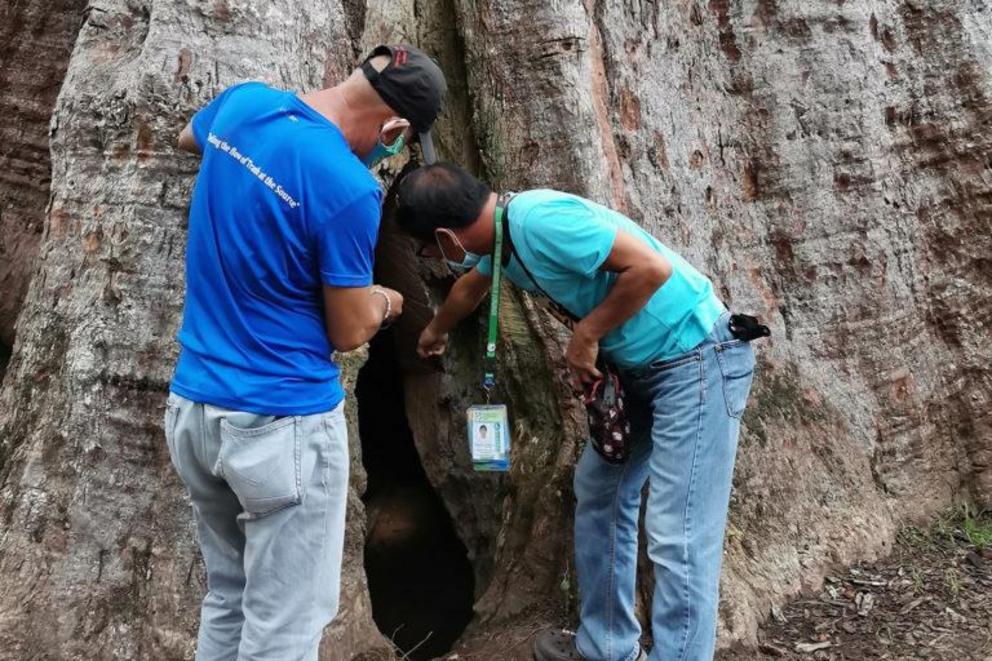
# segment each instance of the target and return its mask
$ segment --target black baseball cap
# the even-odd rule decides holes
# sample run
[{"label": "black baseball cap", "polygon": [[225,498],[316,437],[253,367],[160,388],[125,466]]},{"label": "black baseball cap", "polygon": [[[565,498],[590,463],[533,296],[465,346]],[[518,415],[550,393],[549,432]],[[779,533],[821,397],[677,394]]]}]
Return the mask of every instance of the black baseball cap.
[{"label": "black baseball cap", "polygon": [[[361,67],[366,78],[385,103],[410,123],[419,136],[424,159],[429,165],[437,160],[430,132],[430,128],[440,112],[447,89],[446,80],[439,66],[423,51],[408,45],[379,45],[364,60]],[[380,72],[371,65],[371,58],[386,54],[391,60]]]}]

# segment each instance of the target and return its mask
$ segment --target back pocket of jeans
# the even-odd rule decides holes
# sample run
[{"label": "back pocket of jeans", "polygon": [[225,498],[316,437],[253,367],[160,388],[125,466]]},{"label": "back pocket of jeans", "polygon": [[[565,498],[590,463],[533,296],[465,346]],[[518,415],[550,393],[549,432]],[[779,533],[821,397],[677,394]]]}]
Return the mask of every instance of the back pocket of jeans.
[{"label": "back pocket of jeans", "polygon": [[755,365],[755,358],[753,349],[749,343],[738,340],[733,340],[716,345],[715,349],[722,376],[724,394],[728,415],[738,419],[742,414],[745,408],[752,382]]},{"label": "back pocket of jeans", "polygon": [[301,450],[296,417],[286,417],[257,428],[238,428],[225,419],[221,421],[221,446],[218,458],[219,475],[227,481],[249,518],[256,518],[302,502],[301,473]]}]

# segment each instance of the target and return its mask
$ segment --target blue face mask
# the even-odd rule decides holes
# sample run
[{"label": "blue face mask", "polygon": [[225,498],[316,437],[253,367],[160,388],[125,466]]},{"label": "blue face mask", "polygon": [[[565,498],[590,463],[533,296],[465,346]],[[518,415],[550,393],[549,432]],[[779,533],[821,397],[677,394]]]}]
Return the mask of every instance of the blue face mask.
[{"label": "blue face mask", "polygon": [[475,267],[481,260],[482,256],[466,251],[462,261],[458,262],[445,258],[446,262],[450,268],[458,272],[465,272]]},{"label": "blue face mask", "polygon": [[463,257],[461,261],[451,260],[446,253],[439,237],[435,238],[441,257],[452,270],[457,273],[461,273],[469,270],[476,266],[481,260],[482,256],[467,250],[456,237],[452,236],[452,240],[456,243],[463,253]]},{"label": "blue face mask", "polygon": [[405,143],[405,137],[401,134],[390,147],[382,143],[381,139],[377,140],[377,143],[363,161],[367,168],[371,169],[384,159],[398,154],[402,149]]}]

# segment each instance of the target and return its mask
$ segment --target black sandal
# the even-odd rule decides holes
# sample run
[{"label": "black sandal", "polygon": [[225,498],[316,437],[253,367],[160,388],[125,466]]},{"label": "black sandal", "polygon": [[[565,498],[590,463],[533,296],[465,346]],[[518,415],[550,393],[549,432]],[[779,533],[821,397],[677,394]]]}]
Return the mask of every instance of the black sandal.
[{"label": "black sandal", "polygon": [[585,661],[584,657],[577,651],[575,643],[575,634],[570,631],[556,628],[543,631],[535,640],[533,649],[535,661]]}]

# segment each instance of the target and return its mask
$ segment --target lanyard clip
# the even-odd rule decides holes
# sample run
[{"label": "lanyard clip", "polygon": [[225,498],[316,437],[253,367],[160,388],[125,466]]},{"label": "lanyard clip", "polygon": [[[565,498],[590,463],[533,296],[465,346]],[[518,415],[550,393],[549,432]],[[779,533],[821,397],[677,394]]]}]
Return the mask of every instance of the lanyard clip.
[{"label": "lanyard clip", "polygon": [[487,404],[490,402],[492,389],[495,387],[495,373],[488,371],[484,373],[483,388]]}]

